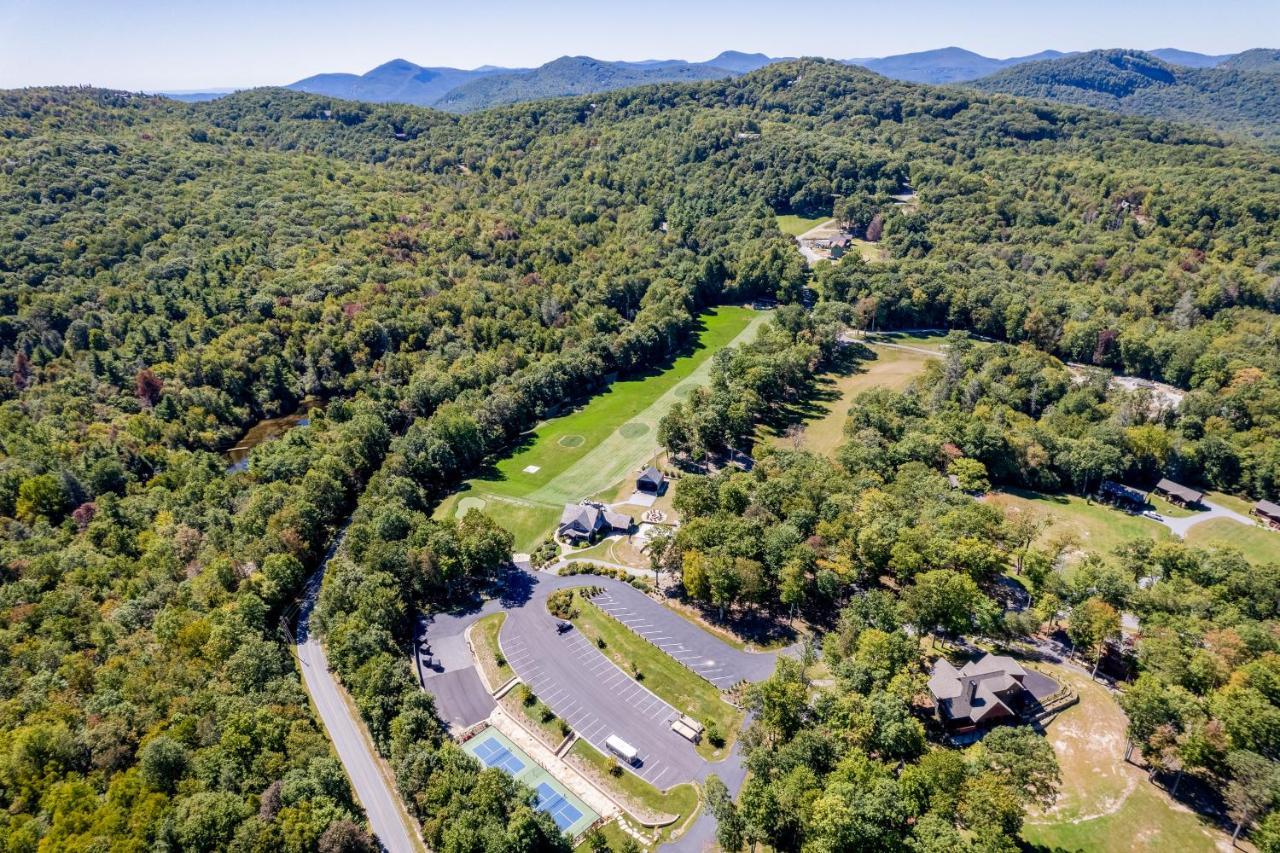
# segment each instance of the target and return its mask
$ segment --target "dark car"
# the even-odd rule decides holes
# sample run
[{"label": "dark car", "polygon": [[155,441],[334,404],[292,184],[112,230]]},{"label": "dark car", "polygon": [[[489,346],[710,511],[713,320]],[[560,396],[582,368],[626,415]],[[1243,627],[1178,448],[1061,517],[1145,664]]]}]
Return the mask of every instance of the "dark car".
[{"label": "dark car", "polygon": [[563,634],[573,629],[572,623],[560,619],[556,624],[556,629],[558,633]]}]

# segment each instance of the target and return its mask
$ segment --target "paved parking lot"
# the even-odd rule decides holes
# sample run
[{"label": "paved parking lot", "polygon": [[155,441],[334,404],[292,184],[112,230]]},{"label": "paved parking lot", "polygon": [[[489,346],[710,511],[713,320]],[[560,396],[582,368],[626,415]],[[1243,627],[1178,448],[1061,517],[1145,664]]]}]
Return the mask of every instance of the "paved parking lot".
[{"label": "paved parking lot", "polygon": [[625,767],[660,789],[697,777],[705,762],[689,743],[669,728],[678,712],[624,672],[574,629],[563,634],[556,632],[556,622],[542,607],[510,612],[499,637],[504,656],[519,676],[547,706],[601,753],[608,754],[604,740],[615,734],[635,747],[639,754],[636,765]]},{"label": "paved parking lot", "polygon": [[723,689],[743,680],[758,681],[768,677],[773,672],[775,656],[748,653],[736,649],[629,586],[619,589],[609,587],[591,600],[602,610],[679,662],[717,687]]},{"label": "paved parking lot", "polygon": [[563,634],[556,632],[556,621],[546,610],[546,595],[558,588],[593,585],[605,590],[596,600],[604,610],[717,686],[726,687],[743,679],[758,681],[767,678],[775,668],[776,654],[752,654],[735,649],[623,582],[603,577],[567,577],[517,570],[512,573],[510,591],[501,599],[492,599],[453,614],[435,613],[421,625],[419,639],[428,643],[442,672],[425,672],[424,687],[434,695],[441,716],[458,725],[487,712],[491,705],[474,692],[479,680],[461,635],[478,617],[501,611],[508,613],[498,639],[504,655],[516,673],[548,707],[594,747],[603,752],[605,739],[613,733],[630,743],[640,753],[637,765],[628,769],[661,789],[705,776],[708,771],[725,773],[727,764],[707,764],[690,743],[669,728],[677,711],[619,668],[574,629]]}]

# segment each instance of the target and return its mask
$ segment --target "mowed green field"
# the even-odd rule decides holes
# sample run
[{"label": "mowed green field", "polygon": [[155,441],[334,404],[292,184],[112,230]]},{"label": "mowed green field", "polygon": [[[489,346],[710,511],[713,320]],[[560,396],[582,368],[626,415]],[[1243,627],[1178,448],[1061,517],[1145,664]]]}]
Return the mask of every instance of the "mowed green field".
[{"label": "mowed green field", "polygon": [[794,236],[799,236],[819,225],[831,220],[830,216],[825,215],[814,217],[802,217],[794,215],[780,215],[776,217],[777,227],[785,233]]},{"label": "mowed green field", "polygon": [[619,380],[578,410],[539,425],[517,451],[496,462],[486,474],[472,480],[438,507],[436,517],[454,516],[474,507],[483,510],[514,534],[518,550],[530,549],[553,529],[566,502],[573,502],[613,487],[658,453],[657,428],[662,417],[695,387],[709,381],[712,354],[727,346],[736,346],[752,340],[769,315],[736,306],[723,306],[703,315],[695,348],[659,373],[640,378]]},{"label": "mowed green field", "polygon": [[1280,563],[1280,532],[1266,529],[1258,525],[1247,526],[1228,518],[1214,518],[1192,526],[1186,533],[1186,543],[1200,547],[1217,547],[1240,551],[1246,559],[1255,564]]},{"label": "mowed green field", "polygon": [[1107,555],[1124,542],[1139,538],[1150,538],[1160,541],[1172,541],[1175,537],[1167,528],[1155,521],[1123,512],[1105,504],[1091,503],[1076,495],[1040,493],[1028,490],[1010,489],[991,493],[982,499],[1001,507],[1008,506],[1037,513],[1049,519],[1050,523],[1040,538],[1041,543],[1065,534],[1073,538],[1080,549]]},{"label": "mowed green field", "polygon": [[1062,782],[1057,802],[1046,812],[1032,812],[1021,834],[1026,841],[1051,849],[1071,851],[1082,850],[1122,853],[1126,851],[1210,851],[1229,848],[1227,835],[1179,804],[1146,779],[1145,770],[1124,761],[1126,717],[1115,700],[1104,687],[1071,668],[1040,665],[1050,676],[1075,688],[1080,698],[1079,704],[1063,712],[1048,724],[1045,734],[1059,759]]}]

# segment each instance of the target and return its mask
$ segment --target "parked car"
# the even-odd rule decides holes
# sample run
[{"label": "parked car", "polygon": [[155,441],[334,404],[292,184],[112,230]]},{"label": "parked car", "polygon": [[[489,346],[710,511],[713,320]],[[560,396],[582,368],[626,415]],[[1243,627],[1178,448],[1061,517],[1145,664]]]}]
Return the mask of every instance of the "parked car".
[{"label": "parked car", "polygon": [[573,629],[572,623],[562,620],[557,620],[556,627],[557,633],[563,634]]},{"label": "parked car", "polygon": [[1143,516],[1156,521],[1160,522],[1164,522],[1164,517],[1160,514],[1154,511],[1149,510],[1142,513]]}]

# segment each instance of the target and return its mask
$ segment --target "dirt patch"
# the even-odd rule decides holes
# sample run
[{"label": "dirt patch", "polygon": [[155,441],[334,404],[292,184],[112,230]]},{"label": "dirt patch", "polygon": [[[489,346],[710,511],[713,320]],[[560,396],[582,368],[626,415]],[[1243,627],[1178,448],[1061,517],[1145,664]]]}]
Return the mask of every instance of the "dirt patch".
[{"label": "dirt patch", "polygon": [[1046,811],[1031,818],[1032,823],[1080,822],[1111,814],[1120,809],[1142,777],[1141,771],[1124,762],[1127,718],[1104,687],[1072,669],[1046,666],[1047,673],[1057,680],[1074,688],[1080,696],[1079,704],[1063,712],[1047,726],[1046,734],[1058,757],[1062,773],[1062,787],[1056,802]]},{"label": "dirt patch", "polygon": [[638,438],[647,434],[650,430],[649,425],[642,422],[632,421],[622,425],[618,431],[621,436],[628,439]]},{"label": "dirt patch", "polygon": [[568,448],[575,448],[584,444],[585,438],[580,435],[565,435],[560,438],[557,443],[561,446]]}]

